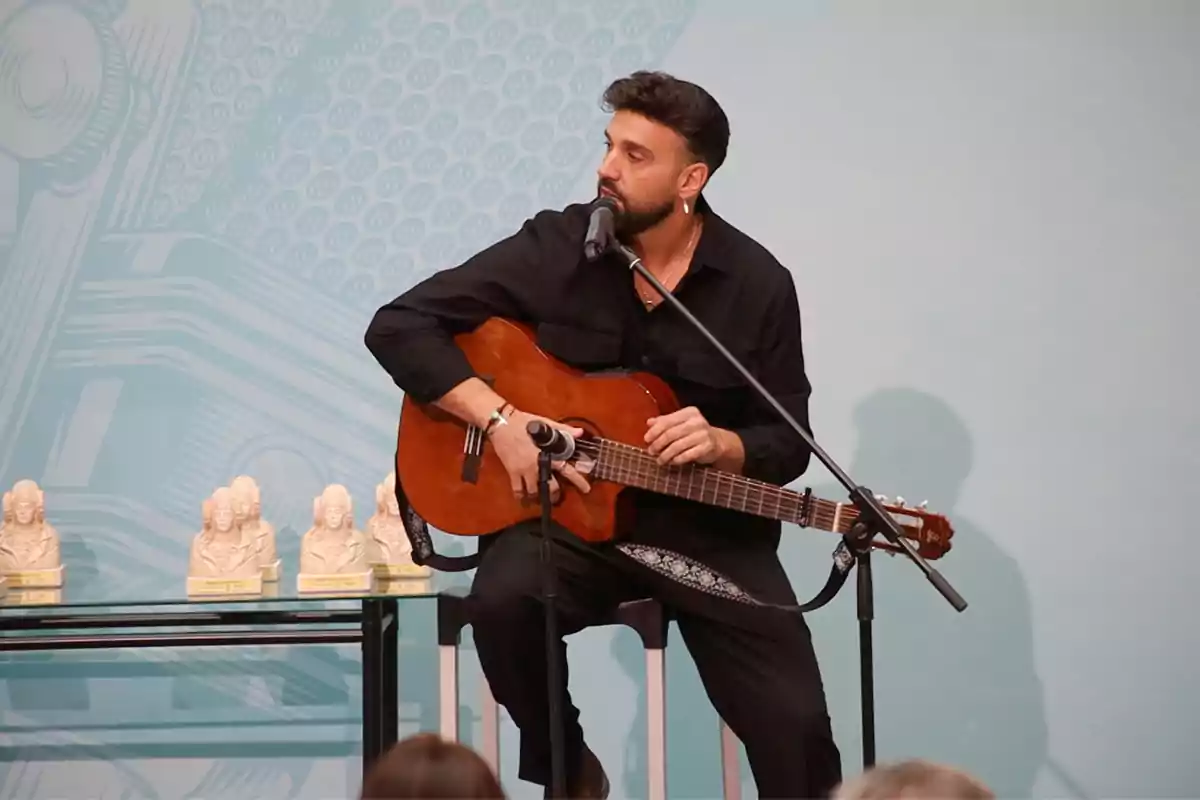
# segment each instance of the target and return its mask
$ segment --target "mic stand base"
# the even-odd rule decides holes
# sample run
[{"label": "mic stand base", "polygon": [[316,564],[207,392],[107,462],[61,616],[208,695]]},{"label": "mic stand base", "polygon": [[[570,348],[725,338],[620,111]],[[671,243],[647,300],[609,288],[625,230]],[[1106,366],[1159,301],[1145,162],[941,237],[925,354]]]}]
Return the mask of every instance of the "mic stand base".
[{"label": "mic stand base", "polygon": [[539,453],[538,468],[538,491],[541,508],[541,559],[542,597],[545,616],[545,655],[547,670],[550,748],[551,752],[551,796],[555,798],[566,798],[565,750],[565,735],[562,708],[562,671],[559,656],[559,641],[556,606],[557,586],[557,573],[551,543],[551,511],[550,482],[552,474],[550,454],[544,450]]}]

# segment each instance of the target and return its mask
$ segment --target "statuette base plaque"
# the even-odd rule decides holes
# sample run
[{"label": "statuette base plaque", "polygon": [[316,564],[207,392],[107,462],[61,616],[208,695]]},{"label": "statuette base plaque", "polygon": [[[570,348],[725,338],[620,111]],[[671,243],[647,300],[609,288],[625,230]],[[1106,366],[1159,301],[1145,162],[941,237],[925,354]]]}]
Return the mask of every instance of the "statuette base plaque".
[{"label": "statuette base plaque", "polygon": [[261,595],[263,591],[263,579],[261,575],[238,577],[199,577],[189,576],[187,580],[187,592],[189,596],[250,596]]},{"label": "statuette base plaque", "polygon": [[63,586],[64,565],[60,565],[54,568],[33,570],[22,570],[12,571],[5,574],[10,589],[23,588],[58,588]]},{"label": "statuette base plaque", "polygon": [[373,563],[372,567],[375,577],[381,580],[410,579],[421,579],[431,577],[431,568],[417,565],[410,563],[402,563]]},{"label": "statuette base plaque", "polygon": [[364,593],[372,591],[374,584],[374,576],[372,571],[356,573],[300,573],[297,577],[297,589],[299,593]]}]

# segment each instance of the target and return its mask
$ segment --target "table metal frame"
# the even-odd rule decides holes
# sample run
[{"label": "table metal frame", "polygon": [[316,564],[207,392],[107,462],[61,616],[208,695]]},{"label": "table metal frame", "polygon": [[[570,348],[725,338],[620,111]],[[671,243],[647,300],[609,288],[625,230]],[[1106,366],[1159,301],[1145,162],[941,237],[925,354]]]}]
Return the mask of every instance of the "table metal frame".
[{"label": "table metal frame", "polygon": [[[46,613],[0,614],[0,652],[165,647],[257,646],[295,644],[360,644],[362,652],[362,746],[363,774],[398,739],[399,717],[398,669],[398,603],[395,597],[362,598],[358,610],[295,610],[286,608],[246,610],[215,610],[198,603],[192,606],[178,605],[162,611],[110,612],[65,606],[60,610],[47,606]],[[168,632],[143,630],[170,627],[207,628],[202,632]],[[254,625],[260,630],[231,630]],[[66,633],[62,631],[92,631],[87,633]],[[289,626],[287,630],[262,630]]]}]

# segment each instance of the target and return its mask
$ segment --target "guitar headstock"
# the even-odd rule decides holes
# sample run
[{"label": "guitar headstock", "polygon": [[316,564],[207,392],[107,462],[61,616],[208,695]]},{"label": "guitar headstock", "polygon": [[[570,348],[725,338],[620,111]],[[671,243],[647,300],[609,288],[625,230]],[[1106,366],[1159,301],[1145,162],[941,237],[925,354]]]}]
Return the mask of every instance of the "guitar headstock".
[{"label": "guitar headstock", "polygon": [[[951,548],[951,539],[954,533],[953,527],[948,517],[927,510],[927,501],[923,501],[915,506],[910,506],[904,498],[899,496],[892,498],[876,494],[876,498],[902,529],[905,537],[915,542],[918,553],[927,560],[935,560],[946,554]],[[877,537],[873,544],[876,548],[895,553],[903,553],[902,550],[881,537]]]}]

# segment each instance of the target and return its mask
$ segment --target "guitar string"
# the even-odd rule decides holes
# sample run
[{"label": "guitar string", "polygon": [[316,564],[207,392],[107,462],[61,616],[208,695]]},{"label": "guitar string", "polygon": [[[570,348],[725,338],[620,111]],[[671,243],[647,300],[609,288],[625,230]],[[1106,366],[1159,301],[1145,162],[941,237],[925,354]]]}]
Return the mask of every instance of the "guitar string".
[{"label": "guitar string", "polygon": [[[696,474],[703,474],[701,496],[707,493],[707,474],[717,475],[717,484],[714,488],[714,501],[723,494],[733,504],[740,503],[743,511],[748,509],[751,492],[756,492],[774,501],[774,506],[781,514],[786,507],[790,514],[798,518],[804,506],[804,495],[775,485],[747,477],[718,472],[706,473],[690,464],[684,473],[667,474],[647,451],[615,440],[602,439],[598,440],[577,440],[576,449],[596,458],[601,464],[606,448],[612,452],[614,464],[608,466],[616,471],[619,476],[629,475],[631,479],[643,479],[649,482],[669,484],[670,480],[678,475],[680,487],[684,479],[693,480]],[[819,522],[818,527],[828,526],[828,530],[834,530],[834,522],[839,523],[836,532],[847,532],[859,514],[852,505],[843,504],[840,519],[836,509],[837,503],[810,496],[810,523]],[[737,494],[736,489],[744,489],[744,494]],[[765,508],[767,504],[760,502],[758,507]]]},{"label": "guitar string", "polygon": [[[576,450],[595,458],[597,464],[615,473],[614,479],[620,481],[642,479],[651,484],[662,483],[669,488],[670,476],[645,449],[610,439],[576,439]],[[697,473],[703,474],[700,496],[706,495],[707,474],[717,475],[717,485],[714,489],[714,503],[722,492],[729,498],[728,508],[734,508],[738,495],[723,488],[720,481],[728,481],[728,489],[745,488],[745,494],[741,498],[742,510],[751,513],[746,504],[752,489],[775,498],[777,512],[782,514],[786,505],[793,519],[786,520],[797,524],[806,499],[804,494],[749,477],[709,470],[705,465],[687,464],[683,473],[677,473],[680,488],[685,477],[691,482]],[[835,533],[847,533],[859,516],[858,509],[848,503],[841,504],[821,498],[809,496],[810,512],[807,526]],[[900,526],[908,538],[925,543],[922,537],[914,534],[909,526],[900,521]],[[605,449],[612,451],[614,465],[604,461]],[[876,541],[875,546],[894,549],[890,542]],[[760,516],[765,506],[761,501],[758,505]]]},{"label": "guitar string", "polygon": [[[804,494],[751,478],[713,471],[718,479],[714,492],[714,503],[722,493],[729,499],[727,507],[733,508],[740,502],[741,510],[752,514],[749,503],[751,491],[756,489],[763,494],[774,497],[776,511],[781,515],[787,510],[790,522],[799,523],[805,500]],[[664,468],[644,449],[612,440],[578,440],[576,446],[597,458],[598,463],[603,463],[604,448],[619,451],[614,459],[624,463],[609,465],[617,475],[618,479],[627,474],[632,478],[641,478],[650,483],[661,483],[668,488],[672,476],[664,474]],[[847,533],[859,516],[858,509],[849,504],[841,504],[840,514],[836,502],[809,496],[810,510],[807,526],[838,533]],[[707,476],[706,467],[686,464],[684,473],[677,473],[680,489],[685,478],[691,483],[697,473],[703,474],[700,494],[702,498],[707,494]],[[914,534],[909,526],[900,521],[900,526],[911,538],[924,543],[923,537]],[[729,482],[729,489],[743,488],[746,492],[739,496],[737,492],[727,491],[721,484],[722,479]],[[760,500],[757,512],[761,515],[767,505]]]}]

